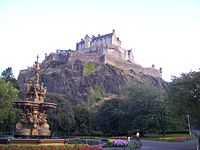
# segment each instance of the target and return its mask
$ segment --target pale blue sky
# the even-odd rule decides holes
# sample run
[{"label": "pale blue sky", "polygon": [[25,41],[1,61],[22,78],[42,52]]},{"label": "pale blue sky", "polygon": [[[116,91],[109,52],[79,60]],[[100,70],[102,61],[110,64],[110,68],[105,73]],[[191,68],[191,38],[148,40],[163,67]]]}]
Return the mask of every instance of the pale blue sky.
[{"label": "pale blue sky", "polygon": [[156,68],[163,67],[163,79],[169,81],[172,75],[178,75],[183,72],[189,72],[191,69],[197,71],[200,66],[199,60],[200,54],[200,0],[0,0],[0,72],[8,67],[12,67],[16,78],[20,70],[32,65],[36,58],[37,54],[40,56],[40,63],[44,58],[44,54],[54,52],[58,49],[75,49],[76,43],[87,34],[90,36],[94,35],[111,33],[114,28],[122,43],[122,47],[126,49],[132,48],[134,53],[135,61],[145,67],[149,67],[154,63]]}]

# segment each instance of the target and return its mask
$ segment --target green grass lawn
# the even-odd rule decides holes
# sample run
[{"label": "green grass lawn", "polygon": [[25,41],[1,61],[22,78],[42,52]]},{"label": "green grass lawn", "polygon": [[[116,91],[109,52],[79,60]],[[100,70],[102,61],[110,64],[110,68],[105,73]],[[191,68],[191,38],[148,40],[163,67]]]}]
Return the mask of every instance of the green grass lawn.
[{"label": "green grass lawn", "polygon": [[148,136],[142,138],[140,139],[147,140],[153,140],[158,141],[173,142],[180,142],[187,141],[191,140],[195,138],[192,134],[191,136],[188,134],[166,134],[165,136],[161,135],[156,135],[150,136],[152,135]]},{"label": "green grass lawn", "polygon": [[[147,135],[143,136],[145,137],[141,137],[141,140],[150,140],[159,141],[174,142],[180,142],[187,141],[191,140],[195,138],[192,134],[191,136],[188,134],[166,134],[165,136],[157,134],[151,134]],[[108,139],[125,139],[126,141],[127,137],[125,136],[114,136],[116,137],[111,137]]]}]

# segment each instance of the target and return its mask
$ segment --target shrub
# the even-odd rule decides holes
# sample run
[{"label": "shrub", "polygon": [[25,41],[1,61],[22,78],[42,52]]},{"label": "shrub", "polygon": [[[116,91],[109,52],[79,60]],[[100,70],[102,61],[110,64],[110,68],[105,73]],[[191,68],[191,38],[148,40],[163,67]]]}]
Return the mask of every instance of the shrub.
[{"label": "shrub", "polygon": [[83,74],[86,75],[88,75],[91,71],[95,70],[98,66],[99,65],[93,62],[89,62],[91,63],[88,63],[84,66],[83,70]]},{"label": "shrub", "polygon": [[106,146],[111,147],[113,146],[113,141],[109,140],[109,142],[108,140]]}]

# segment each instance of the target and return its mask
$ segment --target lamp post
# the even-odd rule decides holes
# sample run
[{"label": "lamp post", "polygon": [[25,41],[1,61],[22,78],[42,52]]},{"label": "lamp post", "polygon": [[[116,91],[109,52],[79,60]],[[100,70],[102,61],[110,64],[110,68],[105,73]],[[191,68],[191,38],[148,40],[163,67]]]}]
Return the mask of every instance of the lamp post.
[{"label": "lamp post", "polygon": [[188,123],[189,134],[191,135],[191,131],[190,122],[190,117],[191,116],[187,115],[187,119]]}]

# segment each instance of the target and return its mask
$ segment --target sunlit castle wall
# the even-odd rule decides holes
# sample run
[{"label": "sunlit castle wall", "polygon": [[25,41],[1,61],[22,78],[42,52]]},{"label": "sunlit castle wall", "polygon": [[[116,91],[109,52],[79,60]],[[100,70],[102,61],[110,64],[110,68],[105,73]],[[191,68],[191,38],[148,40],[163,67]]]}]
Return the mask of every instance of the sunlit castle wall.
[{"label": "sunlit castle wall", "polygon": [[76,53],[72,54],[69,58],[69,63],[73,63],[77,60],[79,60],[85,63],[92,62],[96,62],[94,63],[100,64],[99,57],[97,53]]},{"label": "sunlit castle wall", "polygon": [[[155,77],[159,77],[162,78],[162,69],[160,68],[159,70],[154,68],[145,68],[138,64],[130,62],[131,61],[127,61],[123,59],[119,59],[121,58],[121,56],[119,52],[117,56],[117,54],[116,51],[112,51],[111,52],[109,48],[108,51],[105,53],[104,58],[104,63],[107,64],[107,63],[122,69],[125,70],[133,70],[135,72],[143,74],[150,75]],[[112,52],[116,55],[113,58],[113,56]]]},{"label": "sunlit castle wall", "polygon": [[114,45],[118,47],[121,47],[121,42],[117,36],[116,35],[115,30],[113,30],[112,35],[112,45]]}]

